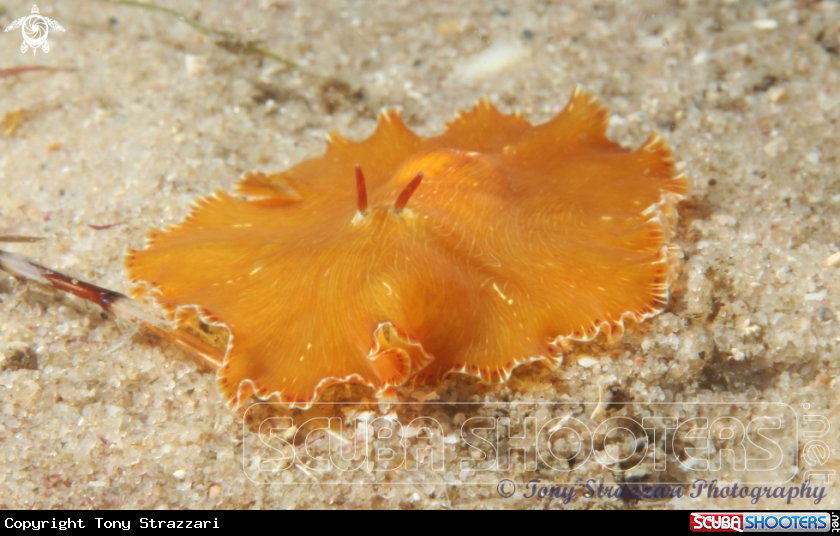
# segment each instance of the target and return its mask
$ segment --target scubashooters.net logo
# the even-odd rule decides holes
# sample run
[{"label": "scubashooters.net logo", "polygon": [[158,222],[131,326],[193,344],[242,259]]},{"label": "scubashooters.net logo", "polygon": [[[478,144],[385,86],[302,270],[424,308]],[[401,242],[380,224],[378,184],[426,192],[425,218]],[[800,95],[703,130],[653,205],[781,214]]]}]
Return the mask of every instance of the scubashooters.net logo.
[{"label": "scubashooters.net logo", "polygon": [[695,512],[691,514],[690,527],[691,532],[765,532],[769,531],[776,532],[782,531],[799,532],[821,532],[838,531],[832,521],[832,517],[836,519],[837,515],[821,512],[800,513],[780,512],[749,513],[735,512]]},{"label": "scubashooters.net logo", "polygon": [[601,402],[545,403],[401,402],[379,411],[331,402],[320,415],[306,420],[292,420],[283,404],[259,403],[248,409],[243,422],[242,467],[247,478],[262,485],[355,484],[379,485],[383,479],[399,472],[400,483],[430,485],[489,485],[501,499],[552,502],[643,500],[667,501],[682,497],[722,504],[731,499],[754,505],[785,503],[793,507],[812,508],[821,506],[834,476],[833,457],[824,439],[830,435],[828,421],[817,415],[798,416],[793,407],[780,403],[739,403],[750,410],[748,419],[733,416],[731,403],[623,403],[606,412]]}]

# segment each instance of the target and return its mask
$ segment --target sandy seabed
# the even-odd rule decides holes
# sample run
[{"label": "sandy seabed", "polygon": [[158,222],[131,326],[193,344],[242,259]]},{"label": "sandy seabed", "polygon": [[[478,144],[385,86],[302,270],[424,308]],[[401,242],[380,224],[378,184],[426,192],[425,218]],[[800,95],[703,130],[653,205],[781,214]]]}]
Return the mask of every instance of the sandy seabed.
[{"label": "sandy seabed", "polygon": [[[304,69],[289,69],[270,59],[230,51],[165,14],[82,0],[40,4],[41,13],[58,21],[67,31],[49,33],[50,53],[21,54],[19,31],[0,34],[0,69],[34,64],[71,69],[0,77],[0,112],[7,135],[0,140],[0,234],[45,237],[41,243],[3,246],[78,277],[119,291],[128,290],[122,257],[126,247],[142,248],[145,228],[180,222],[194,198],[232,185],[245,170],[277,171],[322,152],[327,131],[362,140],[373,130],[379,109],[399,106],[409,127],[426,136],[441,132],[444,122],[485,95],[504,111],[518,110],[537,123],[559,112],[578,83],[610,106],[610,137],[626,147],[637,147],[655,130],[670,143],[679,170],[692,180],[692,195],[682,203],[675,241],[686,255],[668,310],[610,344],[602,340],[574,347],[559,370],[526,366],[500,387],[454,378],[434,388],[400,390],[402,404],[381,409],[368,393],[368,404],[323,409],[349,419],[381,416],[404,423],[426,413],[441,421],[445,447],[431,458],[440,471],[319,470],[314,460],[266,468],[256,421],[225,408],[212,375],[174,348],[74,298],[5,277],[0,282],[0,502],[3,508],[544,508],[836,508],[838,504],[838,331],[840,202],[837,123],[840,113],[840,3],[835,1],[409,2],[266,0],[248,3],[160,0],[162,4],[300,63]],[[707,448],[682,436],[682,463],[656,464],[671,452],[661,436],[642,435],[634,445],[618,438],[587,461],[559,459],[560,470],[528,466],[538,447],[513,449],[509,469],[482,470],[459,462],[480,457],[452,435],[466,419],[478,416],[579,423],[590,428],[610,418],[710,419],[712,438],[735,437]],[[825,488],[819,505],[806,498],[715,498],[682,486],[682,497],[642,500],[584,496],[586,482],[620,488],[717,478],[720,485],[801,487],[809,469],[813,488]],[[736,423],[764,422],[770,459],[740,468],[735,458],[715,469],[684,457],[689,444],[715,457],[739,439]],[[523,484],[534,478],[548,485],[577,484],[578,497],[529,499]],[[0,28],[29,13],[31,2],[0,0]],[[550,440],[554,453],[577,451],[569,434]],[[505,478],[520,486],[511,498],[499,482]],[[623,463],[602,457],[624,452]]]}]

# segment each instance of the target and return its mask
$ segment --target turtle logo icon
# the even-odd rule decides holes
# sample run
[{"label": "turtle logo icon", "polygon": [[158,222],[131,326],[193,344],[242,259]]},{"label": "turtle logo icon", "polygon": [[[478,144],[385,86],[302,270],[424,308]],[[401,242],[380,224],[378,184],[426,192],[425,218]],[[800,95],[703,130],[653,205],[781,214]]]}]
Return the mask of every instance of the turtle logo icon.
[{"label": "turtle logo icon", "polygon": [[12,22],[10,26],[5,29],[6,33],[22,26],[22,32],[24,41],[21,45],[21,52],[25,54],[31,46],[34,55],[38,48],[42,48],[45,53],[49,53],[49,46],[47,39],[50,27],[57,30],[64,32],[64,28],[54,20],[40,15],[36,4],[31,10],[31,14],[27,17],[23,17]]}]

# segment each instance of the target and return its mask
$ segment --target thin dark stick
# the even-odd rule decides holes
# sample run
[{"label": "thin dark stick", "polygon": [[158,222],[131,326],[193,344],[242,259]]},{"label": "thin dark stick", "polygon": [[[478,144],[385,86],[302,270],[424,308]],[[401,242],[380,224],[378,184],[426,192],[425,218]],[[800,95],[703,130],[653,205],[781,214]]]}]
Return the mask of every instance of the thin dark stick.
[{"label": "thin dark stick", "polygon": [[5,235],[0,235],[0,243],[32,243],[41,241],[44,239],[41,237],[31,237],[23,236]]},{"label": "thin dark stick", "polygon": [[0,269],[17,277],[48,285],[96,304],[106,311],[124,319],[137,322],[165,340],[175,345],[201,362],[215,369],[220,368],[224,355],[216,348],[200,339],[183,328],[172,328],[166,320],[162,318],[154,308],[132,299],[126,295],[88,283],[44,267],[20,255],[0,250]]}]

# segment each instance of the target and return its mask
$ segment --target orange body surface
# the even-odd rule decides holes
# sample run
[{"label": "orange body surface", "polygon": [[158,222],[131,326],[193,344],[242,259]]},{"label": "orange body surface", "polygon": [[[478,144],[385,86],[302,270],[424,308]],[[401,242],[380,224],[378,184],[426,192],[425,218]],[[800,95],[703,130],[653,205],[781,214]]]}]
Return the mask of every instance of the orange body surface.
[{"label": "orange body surface", "polygon": [[[146,293],[175,321],[179,310],[195,308],[206,322],[227,326],[231,337],[218,379],[224,398],[234,407],[253,393],[307,408],[323,388],[331,383],[356,381],[382,392],[411,380],[433,382],[451,373],[468,373],[492,383],[504,381],[516,365],[537,360],[558,361],[560,342],[622,332],[626,318],[640,321],[661,311],[668,300],[669,284],[679,249],[669,244],[676,215],[674,204],[688,193],[687,180],[675,176],[670,150],[655,134],[637,151],[628,151],[606,138],[608,110],[591,95],[577,88],[567,107],[550,122],[534,126],[517,114],[504,115],[486,101],[452,121],[441,136],[421,138],[406,127],[396,112],[382,113],[376,131],[365,141],[352,142],[331,134],[325,155],[276,174],[248,173],[237,185],[235,195],[220,192],[202,199],[183,223],[165,230],[150,230],[146,249],[128,252],[126,263],[137,296]],[[354,165],[364,171],[354,186]]]}]

